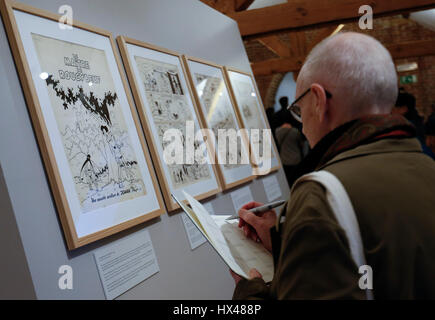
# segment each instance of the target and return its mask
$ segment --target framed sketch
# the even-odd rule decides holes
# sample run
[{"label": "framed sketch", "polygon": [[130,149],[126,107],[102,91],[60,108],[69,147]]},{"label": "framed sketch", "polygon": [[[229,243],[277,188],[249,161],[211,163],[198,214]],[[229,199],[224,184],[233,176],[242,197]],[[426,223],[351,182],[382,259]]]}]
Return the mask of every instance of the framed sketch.
[{"label": "framed sketch", "polygon": [[230,92],[236,104],[236,109],[245,129],[249,130],[249,136],[251,151],[251,159],[253,159],[253,163],[256,167],[256,175],[264,175],[279,169],[281,164],[277,150],[265,113],[253,76],[251,74],[232,68],[224,67],[226,76],[230,85]]},{"label": "framed sketch", "polygon": [[[139,113],[150,148],[152,158],[156,167],[166,205],[169,211],[177,210],[179,206],[171,196],[171,193],[180,198],[184,198],[181,190],[184,190],[199,200],[209,197],[219,192],[221,188],[218,181],[215,167],[211,164],[208,143],[205,143],[200,131],[201,128],[189,84],[186,80],[185,71],[182,61],[181,55],[175,52],[136,40],[121,36],[117,39]],[[178,133],[178,139],[168,136],[169,132]]]},{"label": "framed sketch", "polygon": [[213,154],[216,156],[219,178],[224,189],[229,189],[249,181],[255,178],[249,155],[249,143],[241,128],[239,121],[234,109],[232,100],[229,94],[223,68],[216,64],[196,58],[183,56],[183,60],[187,69],[188,77],[192,87],[195,100],[203,126],[212,130],[214,139],[213,144],[214,150]]},{"label": "framed sketch", "polygon": [[74,21],[71,29],[62,28],[58,23],[61,16],[10,1],[1,1],[1,10],[26,100],[67,243],[68,249],[74,249],[158,216],[166,212],[144,138],[140,131],[140,127],[131,98],[127,93],[127,84],[121,73],[120,61],[114,50],[117,46],[109,32]]}]

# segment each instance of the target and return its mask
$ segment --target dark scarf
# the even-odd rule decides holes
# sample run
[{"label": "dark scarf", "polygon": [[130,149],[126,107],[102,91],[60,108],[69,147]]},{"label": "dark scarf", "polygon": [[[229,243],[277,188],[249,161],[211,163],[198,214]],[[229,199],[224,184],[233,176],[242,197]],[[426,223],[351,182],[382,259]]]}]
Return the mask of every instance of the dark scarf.
[{"label": "dark scarf", "polygon": [[293,176],[290,182],[290,186],[301,176],[315,170],[339,154],[343,152],[365,144],[371,143],[382,139],[391,138],[406,138],[415,137],[416,133],[415,127],[403,117],[399,115],[372,115],[351,121],[340,126],[335,129],[322,138],[297,167]]}]

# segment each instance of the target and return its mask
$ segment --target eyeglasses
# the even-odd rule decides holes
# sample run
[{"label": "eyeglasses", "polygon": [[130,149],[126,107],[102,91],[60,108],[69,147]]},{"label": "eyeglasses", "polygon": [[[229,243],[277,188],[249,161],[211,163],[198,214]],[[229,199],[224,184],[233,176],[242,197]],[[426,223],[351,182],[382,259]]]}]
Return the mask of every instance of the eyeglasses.
[{"label": "eyeglasses", "polygon": [[[291,104],[286,109],[290,111],[292,115],[297,121],[302,122],[301,114],[301,110],[300,106],[297,105],[297,101],[298,102],[311,91],[311,88],[309,88],[303,93]],[[325,91],[326,96],[328,99],[332,98],[332,94],[326,90]]]}]

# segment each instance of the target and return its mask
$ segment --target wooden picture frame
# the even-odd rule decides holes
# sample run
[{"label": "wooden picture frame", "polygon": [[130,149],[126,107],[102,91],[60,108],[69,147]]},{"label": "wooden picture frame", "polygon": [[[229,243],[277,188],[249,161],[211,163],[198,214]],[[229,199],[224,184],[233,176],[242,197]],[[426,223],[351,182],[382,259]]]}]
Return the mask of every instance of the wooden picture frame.
[{"label": "wooden picture frame", "polygon": [[[265,112],[255,80],[252,74],[245,72],[235,68],[225,66],[224,68],[226,77],[229,84],[229,90],[236,107],[236,111],[243,126],[246,130],[257,129],[266,129],[270,130],[270,126],[267,120]],[[255,100],[254,110],[258,115],[258,125],[252,126],[249,125],[247,119],[244,115],[241,105],[242,99],[247,97],[239,97],[236,91],[236,84],[233,82],[235,77],[236,77],[250,87],[248,88],[252,97],[251,99],[253,104]],[[271,156],[271,168],[263,169],[257,165],[259,161],[256,157],[253,151],[254,147],[251,139],[250,141],[251,153],[251,158],[253,159],[253,163],[256,168],[256,175],[266,175],[278,170],[282,167],[280,157],[271,132],[270,138]]]},{"label": "wooden picture frame", "polygon": [[[140,126],[116,50],[116,45],[110,32],[74,20],[71,30],[59,27],[60,15],[8,0],[0,0],[0,9],[39,146],[68,248],[72,250],[157,217],[166,211],[151,160]],[[100,94],[105,93],[104,100]]]},{"label": "wooden picture frame", "polygon": [[[173,211],[180,208],[170,194],[174,194],[179,199],[185,198],[181,192],[184,189],[198,200],[202,200],[216,194],[222,190],[215,166],[210,164],[210,146],[205,142],[206,149],[205,156],[208,162],[201,167],[194,164],[168,165],[164,159],[164,129],[177,129],[186,124],[189,119],[194,122],[195,128],[202,128],[190,85],[187,78],[181,55],[177,52],[123,36],[118,36],[117,40],[130,84],[145,134],[150,145],[151,156],[155,165],[168,211]],[[193,170],[197,170],[192,180]],[[199,174],[199,179],[195,176]]]},{"label": "wooden picture frame", "polygon": [[[249,150],[249,142],[242,128],[239,117],[236,112],[233,99],[229,92],[227,80],[225,76],[223,66],[198,58],[182,55],[183,60],[191,86],[203,127],[212,130],[216,141],[213,145],[216,158],[216,164],[223,189],[227,190],[255,179],[254,169],[250,163]],[[227,155],[219,154],[218,141],[219,136],[218,131],[222,129],[233,129],[240,134],[240,144],[238,144],[237,153],[237,164],[233,165],[229,164],[229,147],[226,151]],[[244,158],[246,164],[240,164]]]}]

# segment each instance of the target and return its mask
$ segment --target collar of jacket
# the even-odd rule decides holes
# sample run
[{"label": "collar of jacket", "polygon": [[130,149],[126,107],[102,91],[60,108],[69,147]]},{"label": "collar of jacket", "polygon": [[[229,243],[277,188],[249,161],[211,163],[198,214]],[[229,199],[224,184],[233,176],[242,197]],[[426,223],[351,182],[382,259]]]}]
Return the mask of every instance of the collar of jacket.
[{"label": "collar of jacket", "polygon": [[323,137],[298,166],[295,171],[294,182],[303,175],[318,169],[333,158],[342,153],[360,146],[384,139],[388,139],[393,138],[398,139],[416,137],[416,132],[415,127],[403,117],[399,115],[371,115],[365,117],[350,121],[338,127]]}]

